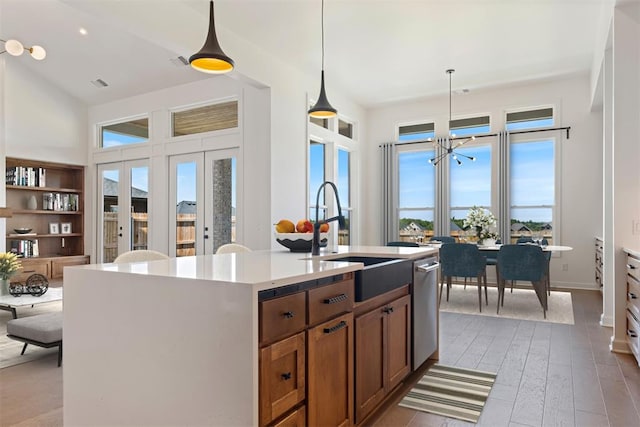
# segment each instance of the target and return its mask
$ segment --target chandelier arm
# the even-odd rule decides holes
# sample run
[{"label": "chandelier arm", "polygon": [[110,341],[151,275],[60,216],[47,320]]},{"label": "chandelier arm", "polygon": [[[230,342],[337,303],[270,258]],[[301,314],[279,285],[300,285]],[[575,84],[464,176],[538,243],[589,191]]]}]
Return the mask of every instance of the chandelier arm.
[{"label": "chandelier arm", "polygon": [[456,152],[456,155],[462,156],[470,160],[474,161],[476,160],[475,157],[469,156],[465,154],[458,152]]}]

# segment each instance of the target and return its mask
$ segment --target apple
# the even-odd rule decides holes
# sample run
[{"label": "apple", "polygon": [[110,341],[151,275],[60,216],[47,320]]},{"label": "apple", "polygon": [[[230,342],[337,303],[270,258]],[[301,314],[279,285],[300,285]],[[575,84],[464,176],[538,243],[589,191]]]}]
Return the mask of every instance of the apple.
[{"label": "apple", "polygon": [[319,231],[325,233],[329,231],[329,224],[327,223],[322,223],[320,226]]},{"label": "apple", "polygon": [[313,225],[308,219],[304,219],[299,221],[298,221],[296,225],[296,231],[300,233],[312,233],[313,231]]}]

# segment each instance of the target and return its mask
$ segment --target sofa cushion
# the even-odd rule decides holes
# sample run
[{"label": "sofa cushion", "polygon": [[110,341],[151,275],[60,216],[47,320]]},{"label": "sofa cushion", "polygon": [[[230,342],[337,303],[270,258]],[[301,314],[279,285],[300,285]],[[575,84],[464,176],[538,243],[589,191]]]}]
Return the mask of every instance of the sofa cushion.
[{"label": "sofa cushion", "polygon": [[60,312],[43,314],[15,319],[8,321],[7,326],[7,334],[47,344],[57,342],[62,340],[62,334],[63,314],[61,310]]}]

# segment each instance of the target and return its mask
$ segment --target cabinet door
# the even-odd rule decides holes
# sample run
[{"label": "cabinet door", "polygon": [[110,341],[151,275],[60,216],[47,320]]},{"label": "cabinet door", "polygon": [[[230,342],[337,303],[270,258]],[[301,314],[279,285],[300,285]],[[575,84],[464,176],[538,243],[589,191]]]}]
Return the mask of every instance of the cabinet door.
[{"label": "cabinet door", "polygon": [[302,406],[291,413],[273,425],[273,427],[307,427],[306,418],[306,413],[305,408],[306,407]]},{"label": "cabinet door", "polygon": [[56,278],[63,278],[63,273],[64,267],[68,266],[81,265],[89,264],[89,256],[79,256],[77,257],[64,257],[60,258],[52,259],[51,264],[51,277],[55,279]]},{"label": "cabinet door", "polygon": [[260,425],[266,425],[292,408],[305,398],[305,334],[303,332],[278,342],[260,351]]},{"label": "cabinet door", "polygon": [[348,313],[308,330],[308,353],[307,357],[308,371],[307,383],[308,387],[307,403],[308,425],[313,426],[349,426],[353,424],[353,313]]},{"label": "cabinet door", "polygon": [[385,395],[385,341],[385,337],[387,329],[383,307],[379,307],[355,319],[355,419],[356,423],[360,423],[366,415],[380,403]]},{"label": "cabinet door", "polygon": [[405,296],[394,301],[386,306],[388,330],[387,354],[388,360],[387,364],[388,378],[387,391],[389,392],[394,388],[407,376],[411,369],[411,357],[410,332],[411,324],[410,301],[410,296]]},{"label": "cabinet door", "polygon": [[51,278],[51,274],[50,267],[51,264],[49,259],[26,258],[20,260],[21,264],[21,269],[11,278],[11,282],[25,282],[31,275],[36,274],[40,274],[48,278]]}]

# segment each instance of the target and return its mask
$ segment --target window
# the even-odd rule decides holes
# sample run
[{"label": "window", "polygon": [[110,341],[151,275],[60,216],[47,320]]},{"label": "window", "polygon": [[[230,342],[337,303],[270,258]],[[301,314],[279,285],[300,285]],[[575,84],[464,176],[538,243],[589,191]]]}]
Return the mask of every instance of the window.
[{"label": "window", "polygon": [[172,112],[172,136],[175,137],[238,127],[238,101],[232,101],[211,105],[203,106],[181,111]]},{"label": "window", "polygon": [[490,132],[490,116],[481,116],[479,117],[475,117],[451,120],[449,134],[456,137],[469,136]]},{"label": "window", "polygon": [[402,142],[415,141],[425,141],[435,137],[435,127],[434,123],[423,123],[419,124],[399,126],[398,140]]},{"label": "window", "polygon": [[526,111],[512,112],[506,114],[506,129],[509,131],[545,127],[550,127],[554,125],[553,108],[544,108],[542,109],[530,110]]},{"label": "window", "polygon": [[353,138],[353,124],[339,119],[338,122],[338,133],[341,135],[351,139]]},{"label": "window", "polygon": [[492,174],[491,169],[491,144],[481,144],[476,142],[456,149],[457,152],[476,158],[476,161],[465,160],[460,166],[454,157],[450,155],[450,231],[452,236],[457,237],[462,234],[463,222],[469,209],[474,206],[483,207],[491,211]]},{"label": "window", "polygon": [[404,151],[399,146],[398,161],[398,206],[397,213],[400,241],[421,241],[433,235],[434,214],[435,206],[435,168],[427,161],[435,155],[432,148],[420,150],[408,150]]},{"label": "window", "polygon": [[[345,229],[338,231],[338,245],[349,245],[351,240],[350,237],[351,235],[350,214],[352,210],[351,203],[351,153],[344,149],[338,148],[337,178],[336,183],[341,204],[341,211],[345,218]],[[338,229],[337,225],[332,228],[337,231]]]},{"label": "window", "polygon": [[148,118],[144,117],[144,118],[135,119],[130,121],[107,125],[101,127],[101,138],[100,142],[102,148],[108,148],[118,146],[141,143],[148,141],[149,135],[149,131]]},{"label": "window", "polygon": [[323,118],[310,117],[309,120],[310,122],[315,124],[326,129],[329,129],[329,119]]},{"label": "window", "polygon": [[[325,180],[325,144],[319,143],[314,141],[310,141],[309,160],[309,219],[315,220],[316,200],[318,190],[320,186]],[[319,201],[318,212],[318,219],[324,219],[326,210],[324,195],[324,193]]]},{"label": "window", "polygon": [[552,244],[554,208],[555,204],[555,151],[554,140],[547,139],[534,141],[512,143],[510,147],[510,186],[511,216],[510,220],[511,234],[511,242],[515,242],[521,236],[531,237],[538,234]]}]

